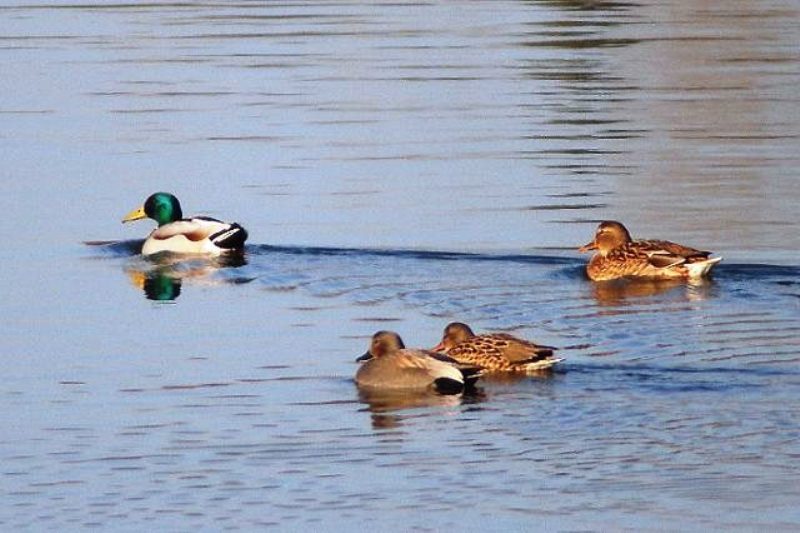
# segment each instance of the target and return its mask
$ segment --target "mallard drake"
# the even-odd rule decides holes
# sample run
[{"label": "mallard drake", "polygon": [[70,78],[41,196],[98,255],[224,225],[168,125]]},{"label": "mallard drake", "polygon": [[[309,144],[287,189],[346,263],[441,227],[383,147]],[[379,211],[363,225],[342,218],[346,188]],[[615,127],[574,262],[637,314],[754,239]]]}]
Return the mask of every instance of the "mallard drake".
[{"label": "mallard drake", "polygon": [[698,250],[668,241],[658,240],[633,240],[624,225],[616,221],[604,221],[598,227],[593,241],[579,248],[580,252],[599,251],[590,260],[586,269],[588,277],[592,280],[597,281],[616,279],[626,277],[656,279],[698,279],[706,275],[715,264],[721,261],[721,257],[709,258],[711,252]]},{"label": "mallard drake", "polygon": [[357,361],[364,362],[357,371],[355,379],[357,385],[371,390],[390,391],[418,391],[433,390],[440,393],[449,394],[459,393],[476,381],[480,374],[479,369],[467,366],[461,367],[453,360],[448,357],[422,350],[407,349],[399,335],[392,331],[378,331],[372,337],[369,348]]},{"label": "mallard drake", "polygon": [[164,192],[158,192],[149,196],[143,205],[127,214],[123,219],[122,223],[148,218],[155,220],[158,224],[145,241],[141,253],[147,255],[164,252],[219,255],[227,251],[239,249],[243,247],[248,235],[246,230],[237,223],[229,223],[205,216],[196,216],[184,219],[179,201],[174,195]]},{"label": "mallard drake", "polygon": [[541,345],[504,333],[492,333],[476,335],[468,325],[460,322],[452,322],[445,327],[441,342],[431,350],[444,353],[459,363],[473,365],[492,372],[533,372],[548,369],[564,359],[553,356],[555,348]]}]

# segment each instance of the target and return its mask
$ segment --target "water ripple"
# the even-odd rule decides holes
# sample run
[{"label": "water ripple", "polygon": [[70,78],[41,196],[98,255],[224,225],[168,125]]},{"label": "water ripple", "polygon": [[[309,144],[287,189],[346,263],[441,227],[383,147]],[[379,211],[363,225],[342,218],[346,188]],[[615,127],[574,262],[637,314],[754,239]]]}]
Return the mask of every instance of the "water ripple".
[{"label": "water ripple", "polygon": [[136,247],[125,243],[105,243],[97,250],[125,262],[125,269],[187,283],[238,284],[256,282],[258,286],[272,291],[301,290],[318,299],[342,299],[355,306],[386,304],[408,306],[439,321],[462,320],[483,328],[530,333],[541,342],[577,346],[566,356],[609,357],[630,362],[654,361],[667,366],[685,365],[689,361],[754,365],[789,363],[797,359],[797,335],[800,331],[795,294],[783,292],[800,273],[800,267],[781,265],[722,263],[715,271],[715,279],[699,284],[672,282],[631,281],[591,283],[583,275],[584,258],[554,254],[484,254],[441,251],[326,247],[249,245],[244,261],[227,266],[216,261],[206,265],[202,260],[164,264],[144,261],[132,254]]}]

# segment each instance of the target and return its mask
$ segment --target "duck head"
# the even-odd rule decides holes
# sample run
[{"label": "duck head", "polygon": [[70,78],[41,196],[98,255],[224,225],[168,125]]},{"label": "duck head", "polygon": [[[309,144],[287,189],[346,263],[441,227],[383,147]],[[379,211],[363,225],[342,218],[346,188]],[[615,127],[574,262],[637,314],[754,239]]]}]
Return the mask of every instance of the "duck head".
[{"label": "duck head", "polygon": [[160,226],[179,220],[183,217],[182,210],[179,201],[174,195],[164,192],[157,192],[148,197],[143,206],[133,210],[124,217],[122,223],[148,218],[155,220]]},{"label": "duck head", "polygon": [[362,362],[390,354],[405,348],[405,346],[400,336],[395,332],[382,330],[375,333],[372,337],[369,349],[361,356],[356,359],[357,362]]},{"label": "duck head", "polygon": [[615,221],[604,221],[598,226],[593,241],[579,248],[579,252],[587,252],[593,250],[598,250],[601,255],[605,256],[612,250],[632,240],[628,231],[622,223]]},{"label": "duck head", "polygon": [[474,332],[467,324],[459,322],[452,322],[445,327],[441,342],[430,350],[438,352],[447,352],[455,346],[475,336]]}]

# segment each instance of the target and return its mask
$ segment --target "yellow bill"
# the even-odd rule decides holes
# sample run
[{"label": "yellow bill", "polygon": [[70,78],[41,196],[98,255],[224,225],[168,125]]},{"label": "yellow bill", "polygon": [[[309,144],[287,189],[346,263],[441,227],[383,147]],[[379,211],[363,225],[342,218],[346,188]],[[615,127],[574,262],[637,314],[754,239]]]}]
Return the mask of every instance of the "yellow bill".
[{"label": "yellow bill", "polygon": [[142,272],[133,270],[129,270],[128,273],[129,278],[132,284],[139,289],[144,289],[146,278],[145,274]]},{"label": "yellow bill", "polygon": [[144,210],[144,207],[142,206],[130,212],[122,219],[122,223],[143,219],[148,217],[147,216]]}]

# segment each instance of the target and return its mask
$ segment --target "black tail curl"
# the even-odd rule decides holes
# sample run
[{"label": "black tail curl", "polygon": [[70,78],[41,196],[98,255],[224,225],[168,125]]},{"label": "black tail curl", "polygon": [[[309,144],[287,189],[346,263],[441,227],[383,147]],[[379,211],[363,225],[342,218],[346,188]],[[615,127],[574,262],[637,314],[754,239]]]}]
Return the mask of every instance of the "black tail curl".
[{"label": "black tail curl", "polygon": [[242,226],[237,223],[232,223],[230,227],[211,236],[211,240],[219,247],[225,249],[239,249],[244,247],[244,244],[248,237],[248,233]]}]

